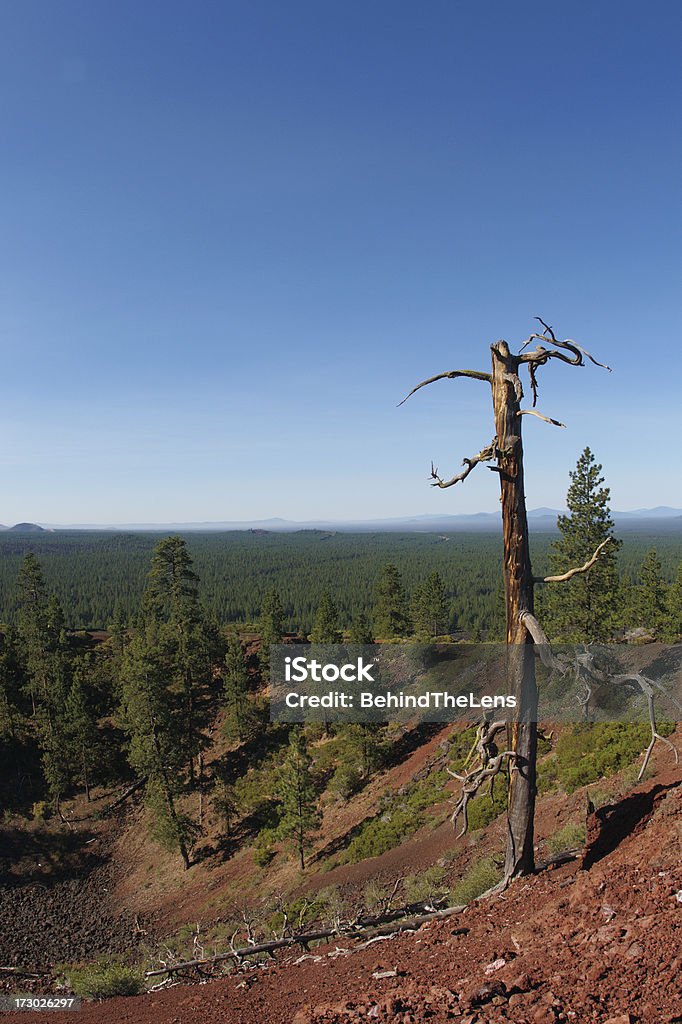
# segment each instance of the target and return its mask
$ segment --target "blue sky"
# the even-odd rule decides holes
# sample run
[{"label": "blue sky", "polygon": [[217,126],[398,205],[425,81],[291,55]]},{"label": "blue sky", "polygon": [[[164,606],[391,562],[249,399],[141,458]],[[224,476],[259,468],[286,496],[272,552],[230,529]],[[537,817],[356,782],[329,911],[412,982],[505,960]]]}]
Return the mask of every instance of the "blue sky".
[{"label": "blue sky", "polygon": [[441,492],[427,486],[431,458],[448,475],[492,437],[488,389],[473,381],[440,382],[397,409],[398,400],[420,379],[453,367],[487,368],[491,341],[525,339],[538,313],[614,367],[614,372],[553,364],[541,371],[539,410],[569,424],[566,432],[525,420],[528,506],[563,504],[570,469],[587,443],[603,462],[615,509],[682,503],[679,448],[681,92],[682,6],[676,2],[403,2],[399,0],[176,2],[5,2],[0,5],[0,416],[1,522],[122,522],[378,516],[496,509],[496,479],[481,468],[453,491]]}]

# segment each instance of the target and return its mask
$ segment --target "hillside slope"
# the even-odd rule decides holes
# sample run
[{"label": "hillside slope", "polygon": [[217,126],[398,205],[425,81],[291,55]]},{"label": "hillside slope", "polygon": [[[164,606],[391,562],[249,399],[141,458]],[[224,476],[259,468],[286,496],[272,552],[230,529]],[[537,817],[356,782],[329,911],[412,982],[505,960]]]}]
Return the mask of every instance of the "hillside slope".
[{"label": "hillside slope", "polygon": [[[222,979],[195,986],[179,986],[138,997],[85,1006],[78,1017],[82,1024],[179,1024],[253,1024],[346,1024],[364,1019],[398,1024],[456,1021],[466,1024],[489,1024],[564,1021],[657,1024],[682,1023],[682,771],[663,758],[657,778],[640,785],[620,802],[600,809],[588,820],[588,841],[582,860],[517,882],[503,895],[471,906],[457,916],[357,949],[347,937],[302,955],[300,949],[264,966],[241,969]],[[55,1014],[50,1019],[67,1024],[71,1016]],[[26,1021],[27,1015],[8,1015],[7,1021]],[[385,971],[398,972],[382,979],[374,976]]]}]

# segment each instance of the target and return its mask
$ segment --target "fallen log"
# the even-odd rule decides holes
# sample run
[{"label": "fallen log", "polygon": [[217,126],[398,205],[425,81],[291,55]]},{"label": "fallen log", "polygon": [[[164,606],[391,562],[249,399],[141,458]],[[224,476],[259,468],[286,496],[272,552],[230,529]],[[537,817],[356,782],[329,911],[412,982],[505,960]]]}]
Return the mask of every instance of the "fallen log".
[{"label": "fallen log", "polygon": [[44,976],[49,972],[41,972],[34,970],[30,970],[23,968],[8,966],[0,966],[0,973],[7,974],[12,974],[18,976],[37,979]]},{"label": "fallen log", "polygon": [[332,928],[309,933],[304,933],[268,942],[247,946],[217,954],[207,958],[190,960],[145,972],[145,978],[173,973],[186,969],[196,968],[209,964],[232,959],[239,960],[252,955],[271,952],[295,945],[301,945],[305,948],[311,942],[334,937],[347,936],[353,938],[371,939],[383,935],[389,935],[402,930],[413,930],[426,923],[448,917],[463,911],[465,906],[460,905],[411,917],[406,916],[398,920],[392,920],[387,924],[368,927]]},{"label": "fallen log", "polygon": [[144,786],[148,780],[147,776],[146,776],[138,780],[123,793],[120,797],[103,809],[102,814],[103,817],[107,817],[111,812],[119,807],[132,795]]}]

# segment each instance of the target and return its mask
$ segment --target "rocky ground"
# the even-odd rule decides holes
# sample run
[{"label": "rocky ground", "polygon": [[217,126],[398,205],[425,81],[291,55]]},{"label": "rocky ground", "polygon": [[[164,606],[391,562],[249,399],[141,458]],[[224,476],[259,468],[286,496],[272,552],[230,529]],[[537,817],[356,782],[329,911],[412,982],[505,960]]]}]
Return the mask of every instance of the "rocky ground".
[{"label": "rocky ground", "polygon": [[[258,967],[244,967],[220,979],[192,985],[183,984],[137,997],[84,1006],[78,1017],[80,1024],[219,1024],[353,1024],[357,1022],[489,1024],[543,1024],[556,1021],[597,1022],[609,1024],[682,1024],[682,771],[669,767],[617,804],[600,809],[589,821],[588,843],[582,860],[517,882],[502,896],[470,906],[459,915],[358,949],[346,938],[304,953],[297,951]],[[55,1024],[72,1022],[72,1016],[53,1014]],[[9,1023],[28,1021],[24,1014],[6,1016]]]},{"label": "rocky ground", "polygon": [[[115,907],[109,895],[113,888],[112,867],[104,864],[83,873],[82,877],[65,879],[47,885],[39,881],[24,885],[5,885],[0,888],[0,967],[18,967],[26,965],[38,969],[118,953],[129,955],[142,935],[142,926],[136,917]],[[9,977],[0,975],[0,984]]]}]

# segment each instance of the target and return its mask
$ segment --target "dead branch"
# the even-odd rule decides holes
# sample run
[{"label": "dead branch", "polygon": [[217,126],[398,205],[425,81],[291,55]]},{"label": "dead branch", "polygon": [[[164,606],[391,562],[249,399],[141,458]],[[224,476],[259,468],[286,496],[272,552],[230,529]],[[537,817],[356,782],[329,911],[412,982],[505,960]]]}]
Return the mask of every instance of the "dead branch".
[{"label": "dead branch", "polygon": [[102,812],[102,816],[106,817],[114,810],[120,806],[131,796],[145,785],[147,781],[147,776],[145,776],[138,780],[132,785],[117,799],[106,807]]},{"label": "dead branch", "polygon": [[489,383],[493,382],[490,374],[485,372],[473,370],[454,370],[436,375],[423,381],[416,385],[400,403],[398,403],[398,407],[405,403],[412,395],[422,388],[442,379],[453,379],[463,377],[484,381]]},{"label": "dead branch", "polygon": [[[651,739],[646,749],[637,780],[638,782],[642,779],[657,740],[666,744],[675,756],[675,764],[679,766],[680,758],[675,744],[658,732],[654,702],[654,688],[664,693],[675,706],[678,712],[682,711],[682,705],[676,696],[655,680],[643,675],[639,672],[627,673],[609,677],[605,673],[596,671],[594,675],[601,680],[605,679],[610,682],[617,683],[633,688],[637,687],[645,695],[651,733]],[[588,671],[593,668],[594,654],[589,655]],[[583,667],[587,660],[583,657]]]},{"label": "dead branch", "polygon": [[506,722],[484,719],[477,727],[476,740],[465,762],[465,768],[475,751],[478,756],[478,767],[462,774],[446,768],[447,772],[462,784],[459,797],[451,817],[451,822],[454,828],[461,814],[463,825],[458,837],[464,835],[468,828],[468,804],[485,782],[489,781],[491,795],[495,778],[501,771],[505,762],[510,763],[517,756],[511,751],[507,750],[500,752],[495,741],[496,735],[506,728]]},{"label": "dead branch", "polygon": [[445,481],[439,476],[438,471],[432,463],[431,468],[431,477],[433,481],[432,485],[441,488],[448,488],[459,482],[463,482],[475,467],[479,463],[488,461],[495,458],[497,438],[493,438],[490,444],[473,457],[464,459],[462,464],[466,467],[462,472],[454,476],[450,480]]},{"label": "dead branch", "polygon": [[[642,778],[656,743],[660,741],[673,751],[676,764],[679,764],[679,755],[676,746],[658,732],[655,708],[655,689],[663,694],[676,708],[678,712],[682,712],[682,704],[657,681],[637,672],[610,675],[596,667],[594,655],[591,651],[586,650],[575,657],[572,668],[585,687],[585,694],[578,698],[578,703],[588,715],[588,707],[595,690],[606,686],[621,685],[641,692],[646,699],[651,733],[651,740],[645,753],[638,780]],[[571,665],[555,656],[545,633],[537,619],[527,610],[519,615],[520,620],[529,632],[538,651],[542,663],[548,668],[565,675],[571,669]]]},{"label": "dead branch", "polygon": [[536,617],[525,609],[519,616],[519,620],[526,628],[538,650],[541,661],[546,668],[556,671],[563,675],[568,671],[568,665],[556,658],[552,651],[549,640]]},{"label": "dead branch", "polygon": [[461,913],[465,908],[462,904],[415,916],[402,918],[376,927],[360,929],[323,929],[318,931],[286,937],[281,939],[219,953],[210,957],[179,962],[145,972],[145,978],[173,973],[183,970],[232,959],[239,961],[246,956],[268,953],[294,945],[307,946],[310,942],[317,941],[343,934],[357,938],[370,939],[391,935],[402,930],[413,930],[428,922],[445,918]]},{"label": "dead branch", "polygon": [[534,583],[564,582],[572,579],[575,575],[587,572],[592,568],[597,561],[602,551],[612,538],[608,537],[600,543],[591,557],[587,560],[583,566],[573,568],[562,574],[553,576],[534,578]]},{"label": "dead branch", "polygon": [[464,776],[458,774],[448,768],[448,773],[462,783],[460,797],[451,816],[451,822],[454,828],[461,814],[463,822],[462,828],[456,837],[461,838],[468,830],[468,803],[475,796],[482,785],[488,780],[492,784],[496,776],[501,772],[505,759],[509,761],[515,760],[517,755],[514,751],[506,750],[491,758],[485,765],[474,770]]},{"label": "dead branch", "polygon": [[[586,349],[579,345],[573,339],[558,340],[551,326],[545,323],[541,318],[535,317],[544,329],[542,334],[532,333],[520,348],[519,362],[538,365],[542,365],[552,358],[556,358],[571,365],[584,366],[584,356],[594,364],[611,372],[611,368],[595,359]],[[549,343],[556,348],[547,350],[542,344],[534,352],[524,353],[524,349],[535,340]],[[557,349],[568,351],[570,356],[565,355],[563,351],[557,351]]]},{"label": "dead branch", "polygon": [[560,428],[566,428],[566,424],[563,423],[550,417],[545,416],[533,409],[523,410],[519,411],[519,416],[526,415],[532,415],[549,424],[554,425]]}]

